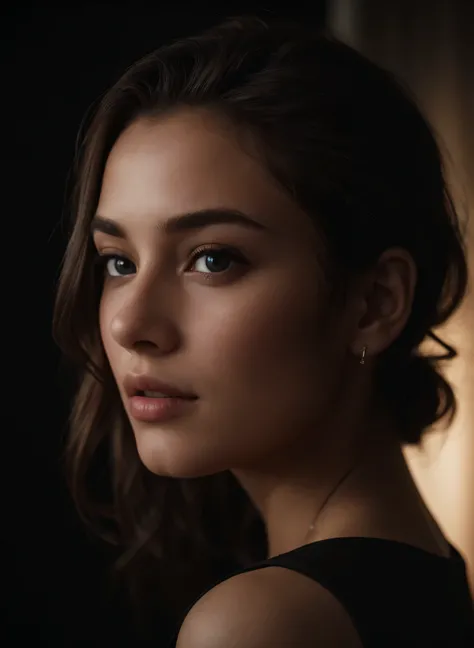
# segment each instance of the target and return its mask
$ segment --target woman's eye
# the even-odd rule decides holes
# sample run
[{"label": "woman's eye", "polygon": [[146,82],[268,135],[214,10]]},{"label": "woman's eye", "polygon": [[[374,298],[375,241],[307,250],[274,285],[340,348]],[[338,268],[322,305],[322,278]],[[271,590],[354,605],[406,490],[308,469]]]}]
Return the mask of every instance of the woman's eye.
[{"label": "woman's eye", "polygon": [[134,270],[134,264],[124,257],[117,255],[101,255],[100,261],[104,268],[105,273],[111,277],[121,277],[126,276],[129,274],[133,274]]},{"label": "woman's eye", "polygon": [[[190,262],[189,269],[198,273],[210,275],[228,272],[232,269],[235,264],[243,265],[247,262],[242,255],[235,249],[228,247],[211,247],[207,246],[196,250]],[[125,257],[113,254],[107,255],[99,255],[97,261],[103,268],[104,272],[107,276],[115,278],[128,276],[136,272],[135,265]]]},{"label": "woman's eye", "polygon": [[194,254],[191,261],[193,267],[195,271],[206,274],[219,274],[227,272],[231,269],[232,264],[244,264],[245,260],[242,255],[232,248],[226,247],[208,247],[197,250]]}]

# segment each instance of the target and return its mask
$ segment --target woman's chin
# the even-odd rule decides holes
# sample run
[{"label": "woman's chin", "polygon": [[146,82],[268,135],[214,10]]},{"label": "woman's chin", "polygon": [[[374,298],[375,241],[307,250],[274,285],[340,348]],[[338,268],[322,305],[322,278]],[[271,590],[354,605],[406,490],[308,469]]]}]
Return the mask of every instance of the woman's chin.
[{"label": "woman's chin", "polygon": [[144,466],[152,473],[158,476],[187,479],[207,476],[225,471],[228,466],[219,466],[215,461],[211,461],[209,456],[198,456],[194,455],[188,451],[173,451],[169,448],[157,448],[155,444],[151,444],[143,442],[137,444],[137,448],[139,457]]}]

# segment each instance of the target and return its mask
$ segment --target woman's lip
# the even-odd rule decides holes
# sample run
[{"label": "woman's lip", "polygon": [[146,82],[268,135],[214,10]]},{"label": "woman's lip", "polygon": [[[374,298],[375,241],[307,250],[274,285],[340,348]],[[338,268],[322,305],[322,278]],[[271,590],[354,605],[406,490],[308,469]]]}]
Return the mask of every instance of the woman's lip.
[{"label": "woman's lip", "polygon": [[162,422],[176,418],[189,411],[197,398],[158,397],[157,397],[133,396],[129,399],[129,411],[132,418],[138,421],[151,422]]},{"label": "woman's lip", "polygon": [[145,374],[129,374],[125,377],[123,385],[126,393],[129,397],[141,395],[140,392],[151,391],[162,393],[167,396],[179,398],[192,398],[196,397],[194,394],[187,390],[183,390],[174,385],[159,381]]}]

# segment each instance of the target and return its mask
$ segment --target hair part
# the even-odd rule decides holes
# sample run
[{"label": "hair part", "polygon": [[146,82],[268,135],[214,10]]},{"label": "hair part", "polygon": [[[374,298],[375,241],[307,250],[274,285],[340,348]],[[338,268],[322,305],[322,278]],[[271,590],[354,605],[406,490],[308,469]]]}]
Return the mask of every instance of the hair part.
[{"label": "hair part", "polygon": [[[236,559],[239,565],[265,556],[265,534],[257,512],[229,472],[195,479],[175,479],[153,475],[141,464],[128,421],[101,342],[98,318],[102,279],[94,266],[89,227],[97,205],[104,168],[110,149],[127,126],[141,117],[157,118],[183,107],[209,108],[251,134],[268,169],[279,184],[314,221],[327,249],[327,270],[341,286],[350,277],[372,266],[387,247],[404,247],[415,260],[418,276],[412,311],[403,333],[380,358],[376,372],[379,393],[399,424],[402,443],[418,444],[424,431],[445,416],[454,416],[456,401],[451,387],[438,371],[436,359],[422,356],[418,347],[432,329],[444,323],[459,305],[466,290],[467,268],[457,217],[443,175],[443,168],[435,137],[413,101],[389,73],[337,40],[298,24],[270,24],[249,15],[229,20],[201,34],[162,46],[130,67],[101,100],[82,141],[77,161],[72,225],[57,292],[53,324],[56,341],[78,372],[77,391],[70,419],[70,434],[66,450],[67,466],[74,498],[84,520],[98,524],[108,539],[127,549],[119,565],[138,577],[162,575],[168,577],[167,599],[178,609],[209,583],[216,560]],[[183,598],[180,576],[187,582],[187,596]],[[195,585],[191,584],[188,574],[195,573]]]}]

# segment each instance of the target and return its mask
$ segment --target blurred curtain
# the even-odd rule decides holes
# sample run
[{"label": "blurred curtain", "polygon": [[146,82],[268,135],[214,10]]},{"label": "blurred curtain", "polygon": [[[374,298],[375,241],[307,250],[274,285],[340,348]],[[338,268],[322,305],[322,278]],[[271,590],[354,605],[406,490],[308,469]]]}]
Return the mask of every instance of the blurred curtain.
[{"label": "blurred curtain", "polygon": [[396,74],[408,85],[434,128],[444,156],[448,179],[466,234],[470,272],[470,290],[462,308],[439,333],[457,348],[459,356],[446,371],[446,376],[454,384],[459,404],[457,417],[448,431],[434,430],[420,449],[406,449],[406,457],[422,495],[447,536],[460,550],[467,562],[471,588],[474,593],[474,293],[474,143],[474,2],[462,0],[430,0],[329,0],[328,22],[332,33]]}]

